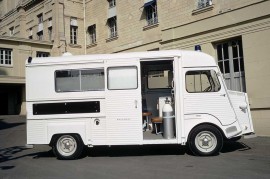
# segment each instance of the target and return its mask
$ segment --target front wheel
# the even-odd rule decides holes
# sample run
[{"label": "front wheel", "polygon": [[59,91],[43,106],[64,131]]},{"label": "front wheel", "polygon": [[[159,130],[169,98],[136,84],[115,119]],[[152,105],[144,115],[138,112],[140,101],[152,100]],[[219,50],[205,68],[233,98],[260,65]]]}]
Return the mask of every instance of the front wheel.
[{"label": "front wheel", "polygon": [[191,151],[192,151],[194,155],[204,156],[208,156],[217,155],[220,151],[222,149],[223,143],[223,139],[222,135],[219,130],[215,127],[210,125],[201,125],[192,130],[188,141],[189,147]]},{"label": "front wheel", "polygon": [[53,151],[57,158],[63,160],[70,160],[79,158],[81,156],[83,149],[83,143],[79,135],[75,134],[65,134],[57,137],[54,143],[53,147]]}]

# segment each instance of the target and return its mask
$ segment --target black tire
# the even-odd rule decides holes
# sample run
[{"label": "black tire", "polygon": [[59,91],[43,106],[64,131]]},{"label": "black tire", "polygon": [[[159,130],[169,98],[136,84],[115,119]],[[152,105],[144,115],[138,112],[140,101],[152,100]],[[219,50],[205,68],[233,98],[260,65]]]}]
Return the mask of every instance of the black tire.
[{"label": "black tire", "polygon": [[54,141],[53,146],[53,152],[58,159],[63,160],[71,160],[78,159],[81,155],[83,151],[84,147],[84,145],[79,135],[75,134],[64,134],[62,135],[58,135]]},{"label": "black tire", "polygon": [[219,130],[215,127],[210,125],[200,125],[192,130],[189,137],[188,142],[189,148],[192,152],[194,155],[201,156],[209,156],[218,155],[223,146],[223,137]]}]

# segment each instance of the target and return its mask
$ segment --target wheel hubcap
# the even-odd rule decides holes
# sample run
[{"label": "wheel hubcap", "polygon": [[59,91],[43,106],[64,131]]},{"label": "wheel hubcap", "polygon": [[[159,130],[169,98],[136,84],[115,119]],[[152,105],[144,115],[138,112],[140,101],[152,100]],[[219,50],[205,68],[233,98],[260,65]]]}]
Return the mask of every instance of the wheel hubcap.
[{"label": "wheel hubcap", "polygon": [[61,155],[65,156],[69,156],[73,154],[75,152],[77,148],[77,144],[75,139],[71,136],[66,135],[61,137],[60,137],[57,142],[57,149]]},{"label": "wheel hubcap", "polygon": [[217,144],[217,139],[216,137],[212,132],[208,131],[203,131],[198,134],[197,135],[195,139],[195,144],[198,150],[200,150],[202,152],[207,153],[211,152],[216,148]]}]

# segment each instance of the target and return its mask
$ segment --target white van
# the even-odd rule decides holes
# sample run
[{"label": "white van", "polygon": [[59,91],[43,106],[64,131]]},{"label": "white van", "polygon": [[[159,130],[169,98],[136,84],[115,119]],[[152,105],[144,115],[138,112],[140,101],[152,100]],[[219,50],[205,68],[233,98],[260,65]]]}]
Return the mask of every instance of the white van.
[{"label": "white van", "polygon": [[214,59],[210,56],[201,52],[173,50],[175,51],[162,51],[90,55],[35,58],[29,58],[26,63],[26,94],[27,116],[27,144],[48,144],[52,147],[55,154],[59,159],[77,159],[81,154],[84,146],[91,147],[101,145],[135,145],[158,144],[176,144],[187,145],[195,155],[205,156],[218,154],[222,147],[224,140],[233,139],[240,136],[254,133],[247,94],[245,93],[227,90],[223,77]]}]

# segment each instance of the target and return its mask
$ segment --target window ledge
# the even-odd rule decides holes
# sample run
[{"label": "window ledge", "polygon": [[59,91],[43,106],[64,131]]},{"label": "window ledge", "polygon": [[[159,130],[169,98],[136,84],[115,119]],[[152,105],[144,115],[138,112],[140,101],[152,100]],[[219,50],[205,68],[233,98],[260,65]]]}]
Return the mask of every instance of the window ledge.
[{"label": "window ledge", "polygon": [[87,49],[90,48],[97,46],[97,43],[91,43],[93,44],[88,44],[86,47]]},{"label": "window ledge", "polygon": [[192,15],[196,15],[202,13],[212,10],[214,7],[214,5],[210,5],[205,7],[204,8],[196,9],[192,11]]},{"label": "window ledge", "polygon": [[4,64],[0,64],[0,67],[13,68],[13,64],[9,65]]},{"label": "window ledge", "polygon": [[117,36],[111,37],[107,39],[106,38],[106,42],[108,42],[113,41],[118,39],[118,34]]},{"label": "window ledge", "polygon": [[143,27],[143,29],[144,31],[150,29],[154,28],[160,25],[158,24],[160,23],[155,23],[157,24],[148,25]]},{"label": "window ledge", "polygon": [[82,46],[77,44],[69,44],[70,47],[75,48],[82,48]]}]

